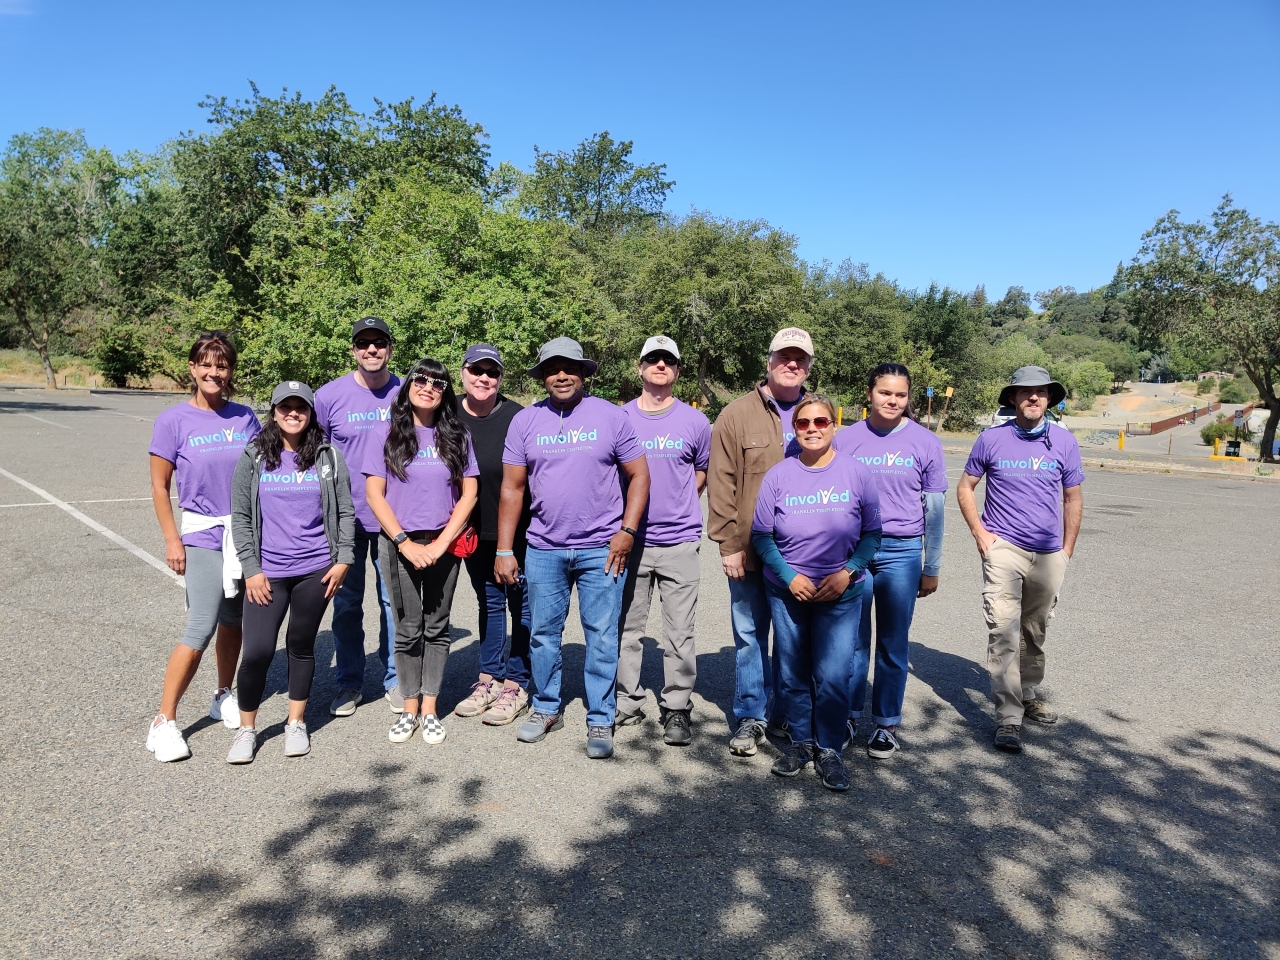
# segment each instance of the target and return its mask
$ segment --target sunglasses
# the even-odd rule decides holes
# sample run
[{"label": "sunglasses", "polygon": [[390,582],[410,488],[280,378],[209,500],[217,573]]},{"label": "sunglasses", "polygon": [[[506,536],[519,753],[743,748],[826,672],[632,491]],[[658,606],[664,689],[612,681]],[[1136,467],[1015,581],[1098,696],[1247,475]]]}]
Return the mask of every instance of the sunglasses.
[{"label": "sunglasses", "polygon": [[434,388],[436,390],[442,392],[449,386],[448,381],[442,379],[431,377],[423,374],[419,374],[412,377],[410,382],[413,386],[418,387]]},{"label": "sunglasses", "polygon": [[357,351],[366,351],[370,349],[384,350],[391,344],[389,340],[385,338],[377,338],[373,339],[357,340],[353,345]]},{"label": "sunglasses", "polygon": [[488,366],[469,365],[466,369],[474,377],[485,376],[494,379],[499,379],[502,375],[502,371],[496,367]]},{"label": "sunglasses", "polygon": [[793,427],[798,431],[807,429],[811,424],[816,428],[820,430],[824,430],[832,425],[834,421],[826,417],[816,417],[814,418],[798,418],[793,421]]},{"label": "sunglasses", "polygon": [[663,361],[668,367],[679,367],[679,360],[669,353],[663,352],[654,352],[643,357],[641,362],[647,364],[656,364]]}]

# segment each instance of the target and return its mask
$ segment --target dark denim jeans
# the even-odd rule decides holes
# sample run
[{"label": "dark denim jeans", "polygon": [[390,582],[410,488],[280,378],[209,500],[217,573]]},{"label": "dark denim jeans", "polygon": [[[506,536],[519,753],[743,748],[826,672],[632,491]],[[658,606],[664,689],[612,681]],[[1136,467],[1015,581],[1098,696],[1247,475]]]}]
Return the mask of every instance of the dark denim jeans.
[{"label": "dark denim jeans", "polygon": [[863,596],[860,585],[854,584],[837,600],[825,602],[803,602],[795,599],[786,588],[778,587],[766,580],[765,584],[772,615],[779,673],[778,694],[781,715],[788,721],[793,743],[816,743],[819,748],[840,750],[843,746],[850,703],[850,676]]},{"label": "dark denim jeans", "polygon": [[[476,552],[464,561],[479,603],[479,670],[499,681],[510,680],[527,689],[531,674],[529,655],[531,614],[525,580],[516,585],[499,585],[494,580],[496,541],[481,541]],[[507,630],[507,613],[509,607],[511,615],[511,631]]]},{"label": "dark denim jeans", "polygon": [[744,580],[729,579],[731,625],[735,647],[735,679],[734,718],[737,724],[749,718],[762,721],[774,718],[777,708],[777,647],[776,632],[772,657],[769,650],[770,608],[762,572],[747,570]]},{"label": "dark denim jeans", "polygon": [[396,671],[391,646],[395,628],[389,593],[379,559],[379,533],[369,534],[356,532],[354,547],[354,560],[342,585],[333,598],[332,632],[335,650],[335,682],[339,690],[362,690],[365,666],[363,602],[367,575],[366,558],[372,556],[375,576],[375,592],[379,605],[379,633],[378,656],[383,668],[383,688],[388,691],[397,685]]},{"label": "dark denim jeans", "polygon": [[561,713],[562,634],[569,610],[572,588],[577,586],[579,611],[586,647],[584,674],[588,726],[613,726],[616,710],[616,679],[619,649],[618,627],[626,576],[614,577],[605,571],[608,547],[555,550],[542,550],[529,546],[525,566],[531,616],[530,657],[536,692],[531,700],[535,711],[547,714]]},{"label": "dark denim jeans", "polygon": [[871,717],[877,726],[895,726],[901,723],[909,661],[909,636],[922,570],[922,537],[902,538],[886,536],[866,572],[859,636],[853,659],[850,718],[860,718],[864,712],[870,660],[873,597],[875,615],[876,665],[872,688]]}]

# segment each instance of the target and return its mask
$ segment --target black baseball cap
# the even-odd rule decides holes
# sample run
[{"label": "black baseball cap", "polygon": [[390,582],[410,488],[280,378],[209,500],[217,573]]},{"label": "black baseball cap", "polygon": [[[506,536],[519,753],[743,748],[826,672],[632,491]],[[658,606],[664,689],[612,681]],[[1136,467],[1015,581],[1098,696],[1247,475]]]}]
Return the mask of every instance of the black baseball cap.
[{"label": "black baseball cap", "polygon": [[354,325],[351,338],[353,342],[361,332],[372,331],[377,331],[386,335],[388,339],[394,339],[390,329],[386,322],[377,316],[367,316],[357,321]]},{"label": "black baseball cap", "polygon": [[505,370],[498,348],[486,343],[471,345],[466,352],[463,362],[463,366],[469,366],[482,360],[488,360],[496,364],[501,371]]}]

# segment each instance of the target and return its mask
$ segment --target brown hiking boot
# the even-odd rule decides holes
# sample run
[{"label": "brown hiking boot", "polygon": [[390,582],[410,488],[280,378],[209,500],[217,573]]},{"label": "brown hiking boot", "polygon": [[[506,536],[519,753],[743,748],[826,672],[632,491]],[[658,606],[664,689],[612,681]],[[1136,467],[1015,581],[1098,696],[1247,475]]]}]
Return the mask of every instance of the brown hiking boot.
[{"label": "brown hiking boot", "polygon": [[482,718],[482,722],[487,725],[497,726],[510,724],[528,710],[529,697],[527,691],[518,687],[508,687],[503,684],[494,703]]},{"label": "brown hiking boot", "polygon": [[1023,702],[1025,718],[1040,724],[1049,725],[1056,723],[1059,718],[1057,714],[1050,710],[1046,702],[1038,698]]},{"label": "brown hiking boot", "polygon": [[502,686],[501,682],[494,680],[478,680],[473,685],[470,695],[457,705],[454,712],[458,717],[473,717],[484,713],[495,701]]}]

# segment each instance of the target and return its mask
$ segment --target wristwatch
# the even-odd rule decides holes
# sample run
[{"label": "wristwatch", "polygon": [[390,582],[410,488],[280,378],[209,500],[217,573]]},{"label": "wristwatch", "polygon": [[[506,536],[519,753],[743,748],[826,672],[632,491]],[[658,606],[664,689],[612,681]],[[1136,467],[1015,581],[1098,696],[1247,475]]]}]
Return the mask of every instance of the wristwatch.
[{"label": "wristwatch", "polygon": [[393,542],[397,547],[406,540],[408,539],[408,534],[403,530],[393,538]]},{"label": "wristwatch", "polygon": [[620,527],[621,532],[624,532],[632,536],[633,538],[637,536],[637,531],[631,528],[624,525]]}]

